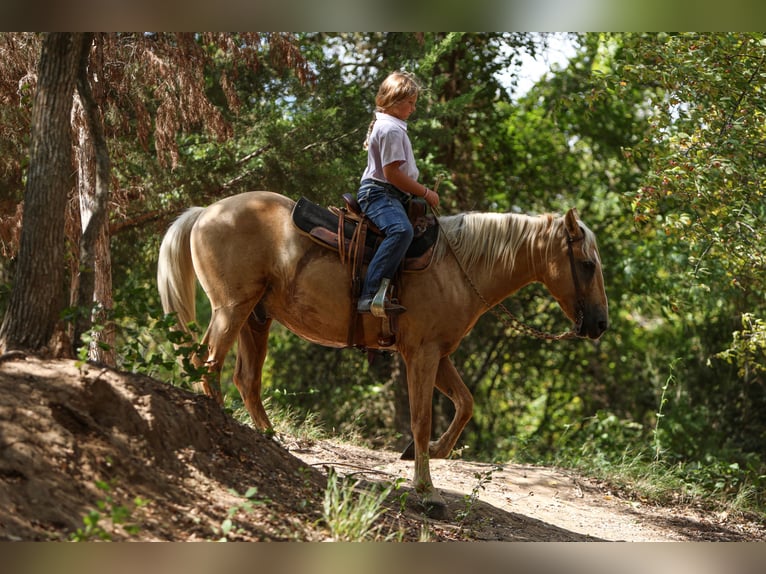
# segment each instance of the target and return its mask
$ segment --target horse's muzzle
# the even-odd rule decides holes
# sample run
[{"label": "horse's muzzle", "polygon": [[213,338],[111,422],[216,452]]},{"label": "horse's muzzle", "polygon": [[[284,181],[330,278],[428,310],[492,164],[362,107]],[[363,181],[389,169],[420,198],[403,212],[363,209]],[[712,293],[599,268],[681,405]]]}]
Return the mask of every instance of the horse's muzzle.
[{"label": "horse's muzzle", "polygon": [[608,329],[608,318],[606,314],[600,311],[593,313],[585,313],[582,320],[578,322],[575,327],[575,331],[578,336],[584,338],[589,338],[595,340],[599,339],[604,332]]}]

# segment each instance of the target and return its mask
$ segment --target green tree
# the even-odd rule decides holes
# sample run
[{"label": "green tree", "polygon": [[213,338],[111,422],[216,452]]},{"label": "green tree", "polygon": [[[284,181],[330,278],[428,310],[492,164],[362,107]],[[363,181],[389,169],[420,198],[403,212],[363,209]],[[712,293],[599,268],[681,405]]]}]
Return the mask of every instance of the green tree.
[{"label": "green tree", "polygon": [[7,311],[0,327],[0,350],[27,350],[35,352],[43,350],[49,343],[62,306],[65,246],[64,239],[64,213],[67,195],[70,189],[71,156],[70,110],[79,67],[82,47],[82,34],[50,33],[43,40],[38,73],[38,85],[35,96],[32,119],[32,136],[29,170],[27,181],[25,216],[19,251],[19,264]]},{"label": "green tree", "polygon": [[[642,140],[647,130],[639,116],[642,94],[624,94],[621,99],[599,89],[598,78],[605,63],[597,34],[580,37],[577,52],[565,68],[553,71],[518,102],[498,104],[506,111],[502,132],[509,160],[504,170],[508,188],[500,203],[510,209],[528,212],[561,211],[576,206],[587,224],[597,233],[611,310],[611,328],[597,345],[578,341],[545,344],[499,327],[493,317],[484,317],[459,352],[463,373],[477,400],[475,423],[470,426],[466,442],[486,452],[484,456],[556,456],[564,433],[576,434],[597,411],[610,408],[624,417],[641,418],[654,411],[651,388],[633,376],[645,368],[645,358],[634,354],[623,345],[632,332],[629,311],[633,294],[629,276],[622,272],[621,261],[634,250],[630,206],[623,198],[624,192],[640,182],[640,166],[625,160],[622,149]],[[554,333],[563,329],[561,315],[555,304],[537,288],[527,288],[505,304],[527,321]]]},{"label": "green tree", "polygon": [[647,118],[654,136],[628,150],[646,160],[648,168],[642,185],[631,193],[636,224],[651,246],[651,256],[662,259],[654,289],[668,319],[685,324],[687,358],[688,380],[686,388],[692,407],[704,413],[715,434],[733,449],[755,450],[763,454],[765,382],[757,365],[764,366],[764,353],[723,355],[731,359],[743,358],[757,366],[737,372],[715,356],[735,341],[755,341],[756,352],[765,335],[757,329],[748,329],[743,317],[763,317],[766,282],[764,225],[766,214],[762,185],[766,171],[763,146],[764,114],[763,74],[766,63],[766,42],[763,34],[730,33],[626,35],[616,38],[621,46],[619,64],[624,86],[641,86],[647,100]]},{"label": "green tree", "polygon": [[[518,150],[531,149],[537,152],[512,163],[525,190],[558,190],[555,203],[573,198],[599,237],[611,307],[611,329],[592,353],[587,346],[539,353],[516,348],[508,357],[525,357],[508,370],[525,369],[526,379],[514,383],[515,389],[530,389],[491,403],[498,408],[517,404],[516,421],[506,432],[517,433],[516,449],[531,448],[547,456],[567,445],[598,444],[604,456],[621,456],[628,442],[636,449],[647,444],[648,429],[657,429],[665,456],[689,465],[711,466],[719,459],[751,470],[751,481],[762,474],[764,424],[763,337],[763,226],[762,177],[762,89],[763,39],[761,34],[587,34],[571,64],[542,83],[513,112],[509,138]],[[476,433],[486,432],[487,425],[479,419]],[[656,414],[662,401],[667,401],[661,418]],[[492,416],[495,425],[506,417]]]},{"label": "green tree", "polygon": [[[78,138],[78,182],[82,205],[105,204],[110,183],[114,186],[112,220],[129,217],[136,205],[140,205],[139,219],[146,222],[158,204],[172,210],[178,206],[161,189],[148,191],[150,180],[142,175],[141,192],[126,188],[122,168],[114,174],[116,182],[111,181],[107,145],[113,145],[120,155],[127,145],[125,169],[137,168],[129,159],[140,157],[139,171],[155,175],[178,165],[180,134],[193,132],[222,141],[231,136],[232,128],[228,118],[235,115],[242,102],[235,84],[240,71],[257,68],[266,56],[273,67],[295,70],[303,81],[311,76],[290,34],[180,34],[88,34],[84,40],[93,53],[83,55],[79,88],[87,128]],[[108,216],[98,209],[80,214],[71,204],[66,215],[50,229],[55,232],[63,224],[71,245],[81,245],[68,258],[74,285],[81,284],[80,295],[70,295],[69,302],[76,307],[75,346],[90,324],[90,304],[96,284],[100,286],[95,302],[110,308],[112,286],[108,237],[101,231]],[[37,46],[33,36],[5,34],[3,48],[9,59],[3,63],[4,71],[21,74]],[[67,304],[59,298],[49,298],[50,312],[55,317]],[[20,216],[20,209],[5,217],[11,222]],[[27,71],[20,83],[34,84]],[[90,224],[82,231],[79,224],[80,217]],[[9,91],[12,86],[7,83],[0,86]],[[94,143],[95,152],[85,149]],[[96,251],[95,244],[100,241],[102,247]],[[13,256],[13,245],[6,250]],[[3,94],[11,103],[13,96]],[[50,217],[62,217],[54,211]],[[93,180],[98,193],[93,193]]]}]

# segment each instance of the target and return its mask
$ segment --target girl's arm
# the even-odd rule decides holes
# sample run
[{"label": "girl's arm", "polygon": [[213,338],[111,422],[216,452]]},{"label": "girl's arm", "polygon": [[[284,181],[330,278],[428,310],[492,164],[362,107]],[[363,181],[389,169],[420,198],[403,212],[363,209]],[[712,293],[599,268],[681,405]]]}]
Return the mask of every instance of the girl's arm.
[{"label": "girl's arm", "polygon": [[431,207],[438,207],[440,198],[436,192],[419,183],[415,180],[399,169],[403,161],[395,161],[383,167],[384,175],[387,181],[399,189],[403,191],[419,197],[423,197]]}]

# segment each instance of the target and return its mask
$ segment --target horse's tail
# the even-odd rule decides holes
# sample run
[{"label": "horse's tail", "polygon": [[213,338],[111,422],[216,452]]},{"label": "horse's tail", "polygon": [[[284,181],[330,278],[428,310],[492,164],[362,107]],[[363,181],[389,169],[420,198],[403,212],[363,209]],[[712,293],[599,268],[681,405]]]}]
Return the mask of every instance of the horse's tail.
[{"label": "horse's tail", "polygon": [[183,212],[170,227],[166,233],[160,246],[157,273],[157,283],[164,313],[176,313],[181,327],[188,331],[187,324],[195,320],[196,315],[195,302],[196,277],[192,261],[190,240],[191,230],[204,209],[200,207],[192,207]]}]

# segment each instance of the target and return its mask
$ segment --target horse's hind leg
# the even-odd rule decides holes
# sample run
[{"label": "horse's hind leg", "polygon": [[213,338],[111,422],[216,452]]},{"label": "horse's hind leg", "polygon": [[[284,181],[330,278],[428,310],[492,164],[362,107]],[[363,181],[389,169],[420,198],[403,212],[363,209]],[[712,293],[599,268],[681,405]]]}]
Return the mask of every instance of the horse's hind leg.
[{"label": "horse's hind leg", "polygon": [[271,425],[261,399],[262,370],[267,352],[268,335],[272,320],[259,312],[259,308],[257,306],[255,311],[248,316],[247,323],[241,330],[239,334],[237,359],[234,377],[234,382],[238,389],[247,410],[255,426],[261,430],[270,430]]},{"label": "horse's hind leg", "polygon": [[223,398],[220,385],[220,374],[224,361],[245,321],[252,310],[252,302],[230,306],[226,306],[213,309],[210,323],[201,342],[202,346],[207,346],[208,352],[204,362],[198,357],[194,362],[199,366],[203,363],[208,369],[208,374],[203,376],[202,385],[205,393],[215,399],[219,404],[223,405]]},{"label": "horse's hind leg", "polygon": [[432,458],[447,458],[457,442],[464,428],[473,415],[473,399],[471,393],[462,380],[454,365],[449,357],[443,357],[440,362],[437,373],[436,384],[437,388],[451,400],[455,407],[455,413],[452,421],[447,430],[438,440],[430,446],[430,453]]}]

